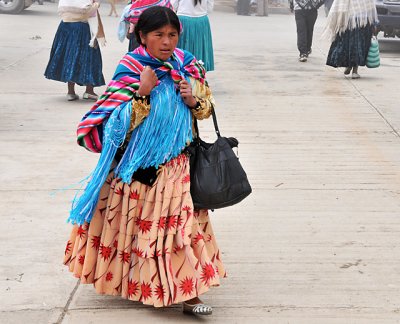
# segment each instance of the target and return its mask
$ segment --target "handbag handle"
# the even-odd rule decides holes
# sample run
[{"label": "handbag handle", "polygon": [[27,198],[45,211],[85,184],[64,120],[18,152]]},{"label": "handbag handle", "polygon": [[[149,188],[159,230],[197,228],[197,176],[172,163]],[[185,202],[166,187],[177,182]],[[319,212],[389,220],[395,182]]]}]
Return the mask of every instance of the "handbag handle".
[{"label": "handbag handle", "polygon": [[[217,121],[217,119],[214,108],[212,110],[212,115],[214,127],[215,131],[217,135],[217,137],[221,137]],[[198,139],[199,137],[199,131],[197,121],[197,120],[195,117],[194,124],[195,129],[197,137]]]}]

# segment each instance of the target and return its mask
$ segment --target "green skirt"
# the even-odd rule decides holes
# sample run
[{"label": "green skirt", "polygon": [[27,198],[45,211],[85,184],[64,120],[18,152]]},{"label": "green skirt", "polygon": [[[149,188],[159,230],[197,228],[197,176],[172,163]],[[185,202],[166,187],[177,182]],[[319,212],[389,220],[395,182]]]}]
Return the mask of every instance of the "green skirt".
[{"label": "green skirt", "polygon": [[186,50],[190,52],[195,56],[197,60],[204,62],[204,66],[207,71],[211,71],[214,70],[214,58],[213,51],[212,38],[209,20],[208,16],[197,17],[179,16],[179,18],[183,28],[177,47]]}]

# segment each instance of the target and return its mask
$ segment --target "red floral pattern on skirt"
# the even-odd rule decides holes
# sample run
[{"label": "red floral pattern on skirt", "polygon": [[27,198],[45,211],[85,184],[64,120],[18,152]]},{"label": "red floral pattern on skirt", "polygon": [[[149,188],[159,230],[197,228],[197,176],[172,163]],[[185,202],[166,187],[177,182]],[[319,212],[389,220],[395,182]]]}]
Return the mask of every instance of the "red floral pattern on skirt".
[{"label": "red floral pattern on skirt", "polygon": [[220,278],[226,276],[207,210],[194,211],[190,191],[189,161],[185,155],[180,155],[162,167],[155,184],[151,188],[134,180],[130,185],[122,182],[111,173],[102,188],[96,211],[90,224],[74,225],[65,250],[64,264],[69,266],[70,271],[85,284],[93,283],[98,294],[118,295],[128,299],[159,307],[181,302],[198,296],[220,283]]}]

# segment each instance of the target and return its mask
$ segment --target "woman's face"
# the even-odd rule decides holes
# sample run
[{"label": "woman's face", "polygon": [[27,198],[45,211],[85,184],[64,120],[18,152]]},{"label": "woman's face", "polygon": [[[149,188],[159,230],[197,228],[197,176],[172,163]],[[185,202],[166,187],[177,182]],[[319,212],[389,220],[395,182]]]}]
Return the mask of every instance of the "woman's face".
[{"label": "woman's face", "polygon": [[175,27],[171,25],[166,25],[158,29],[145,34],[140,33],[141,41],[146,47],[150,54],[159,59],[164,61],[168,59],[173,53],[176,47],[179,38],[179,34]]}]

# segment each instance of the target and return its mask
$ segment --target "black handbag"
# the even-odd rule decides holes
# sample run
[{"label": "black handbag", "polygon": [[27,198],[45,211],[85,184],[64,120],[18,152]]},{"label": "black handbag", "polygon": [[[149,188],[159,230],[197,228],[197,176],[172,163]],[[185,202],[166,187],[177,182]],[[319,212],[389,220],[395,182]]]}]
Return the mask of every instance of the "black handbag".
[{"label": "black handbag", "polygon": [[216,209],[231,206],[241,201],[249,195],[252,191],[247,176],[240,163],[238,158],[232,148],[238,146],[238,139],[231,137],[227,138],[220,135],[215,113],[213,110],[212,114],[215,131],[218,138],[214,143],[207,143],[200,139],[197,122],[196,119],[194,124],[197,136],[187,149],[190,156],[190,171],[191,185],[190,190],[195,209]]}]

